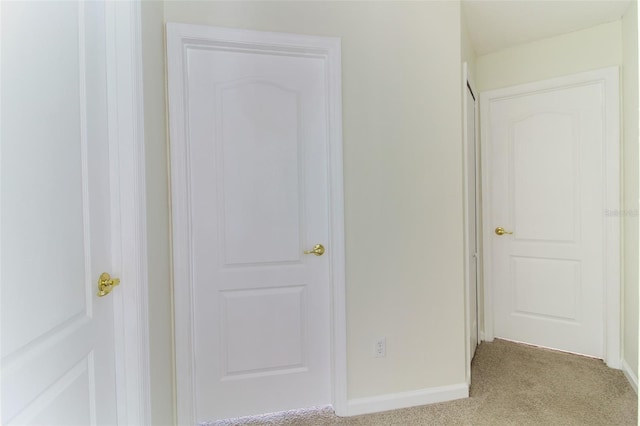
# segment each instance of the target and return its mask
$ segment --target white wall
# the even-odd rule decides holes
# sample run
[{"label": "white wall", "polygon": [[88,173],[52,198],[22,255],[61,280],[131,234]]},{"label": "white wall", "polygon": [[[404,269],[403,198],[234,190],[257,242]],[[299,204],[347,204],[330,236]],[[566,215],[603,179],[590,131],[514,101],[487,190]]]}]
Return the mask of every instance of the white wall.
[{"label": "white wall", "polygon": [[591,28],[533,42],[477,57],[477,71],[476,75],[478,90],[482,91],[504,87],[591,70],[614,65],[622,64],[621,21],[599,25]]},{"label": "white wall", "polygon": [[640,158],[638,148],[639,117],[638,100],[638,17],[637,2],[633,1],[622,22],[623,65],[622,74],[623,122],[623,200],[625,213],[623,217],[624,243],[623,275],[624,279],[623,328],[623,355],[624,367],[630,369],[636,380],[638,375],[638,316],[639,298],[638,291],[639,255],[638,242],[639,232],[638,221],[639,175],[638,171]]},{"label": "white wall", "polygon": [[476,74],[476,66],[477,56],[471,39],[468,30],[467,24],[464,15],[464,9],[462,9],[460,17],[461,21],[460,25],[461,41],[461,52],[462,62],[467,62],[468,66],[468,74],[469,80],[474,88],[476,84],[475,78]]},{"label": "white wall", "polygon": [[[195,2],[165,2],[164,19],[168,21],[342,37],[344,154],[347,288],[348,388],[349,399],[465,383],[462,199],[460,3],[456,2]],[[157,250],[149,262],[163,270],[169,262],[168,253],[166,146],[160,141],[164,135],[164,120],[156,102],[162,103],[162,53],[157,49],[162,40],[155,5],[145,8],[145,41],[155,49],[145,57],[145,93],[152,108],[147,111],[148,138],[147,159],[149,166],[150,215],[159,214],[149,224],[149,235],[156,235]],[[168,350],[171,318],[169,284],[158,272],[151,298],[152,352]],[[154,388],[154,424],[168,423],[173,410],[167,406],[168,391]],[[171,358],[162,354],[152,359],[157,385],[170,383]],[[387,358],[372,358],[375,338],[387,337]]]}]

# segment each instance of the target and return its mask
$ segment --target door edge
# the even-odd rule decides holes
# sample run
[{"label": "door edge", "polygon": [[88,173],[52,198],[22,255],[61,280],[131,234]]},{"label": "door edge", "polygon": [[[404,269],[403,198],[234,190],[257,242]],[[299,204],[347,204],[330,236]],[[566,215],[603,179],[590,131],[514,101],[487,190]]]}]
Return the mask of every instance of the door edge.
[{"label": "door edge", "polygon": [[123,283],[114,294],[114,318],[117,412],[118,424],[151,425],[151,419],[149,327],[148,320],[148,283],[145,163],[141,24],[141,5],[139,0],[128,2],[105,2],[105,23],[107,38],[107,94],[109,113],[108,131],[109,135],[112,231],[112,249],[115,268]]}]

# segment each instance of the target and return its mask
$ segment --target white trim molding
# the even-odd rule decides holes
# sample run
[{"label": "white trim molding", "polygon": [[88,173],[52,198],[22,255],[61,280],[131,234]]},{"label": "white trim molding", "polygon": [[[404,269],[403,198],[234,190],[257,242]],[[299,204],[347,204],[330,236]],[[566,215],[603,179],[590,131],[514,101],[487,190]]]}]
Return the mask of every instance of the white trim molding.
[{"label": "white trim molding", "polygon": [[633,370],[624,358],[621,362],[621,368],[625,376],[636,393],[637,395],[638,391],[638,379],[637,375],[633,372]]},{"label": "white trim molding", "polygon": [[352,416],[392,410],[461,399],[469,397],[469,387],[466,382],[452,385],[437,387],[377,396],[353,399],[348,401],[345,416]]},{"label": "white trim molding", "polygon": [[169,99],[172,218],[174,293],[174,326],[176,354],[177,424],[196,424],[196,402],[194,353],[193,284],[191,274],[191,264],[188,163],[186,136],[186,114],[184,81],[186,49],[204,46],[208,48],[233,49],[262,52],[274,52],[319,58],[325,62],[328,102],[329,139],[328,143],[329,167],[329,203],[330,255],[331,305],[332,319],[331,330],[332,400],[334,409],[338,415],[344,415],[347,409],[346,332],[344,241],[341,86],[341,43],[339,38],[321,37],[174,23],[166,23],[167,44]]},{"label": "white trim molding", "polygon": [[[492,101],[537,92],[598,82],[603,88],[604,131],[605,142],[603,148],[604,209],[610,211],[620,211],[621,205],[620,109],[619,68],[616,66],[552,79],[484,92],[480,97],[481,125],[483,222],[483,235],[492,235],[495,224],[491,223],[491,193],[490,178],[492,170],[489,110]],[[605,217],[603,210],[604,239],[603,237],[604,292],[603,296],[604,320],[603,356],[607,365],[612,368],[621,369],[621,230],[620,221]],[[484,273],[484,339],[492,342],[494,338],[493,299],[493,282],[491,239],[487,238],[483,241]]]},{"label": "white trim molding", "polygon": [[119,274],[122,283],[114,293],[114,316],[116,376],[118,424],[151,425],[148,302],[147,236],[146,223],[144,127],[142,72],[141,15],[139,1],[127,2],[105,2],[107,65],[107,85],[109,117],[110,177],[112,192],[112,250],[115,269]]}]

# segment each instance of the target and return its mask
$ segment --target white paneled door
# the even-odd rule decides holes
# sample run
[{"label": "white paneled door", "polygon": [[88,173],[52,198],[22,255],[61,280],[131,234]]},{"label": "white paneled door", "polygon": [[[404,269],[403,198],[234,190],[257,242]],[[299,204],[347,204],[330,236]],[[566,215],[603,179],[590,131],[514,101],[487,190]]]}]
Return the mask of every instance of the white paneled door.
[{"label": "white paneled door", "polygon": [[[326,57],[321,51],[304,47],[308,38],[172,24],[168,25],[170,74],[173,180],[175,221],[184,214],[184,222],[174,223],[178,267],[188,269],[187,282],[177,277],[177,315],[190,310],[196,422],[331,404],[331,295],[330,260],[333,254],[329,226],[329,149],[330,131],[328,71]],[[190,286],[192,307],[183,309],[184,286]],[[180,260],[185,246],[189,252],[183,266]],[[179,37],[181,32],[199,34],[191,41],[188,36]],[[336,39],[322,39],[336,47]]]},{"label": "white paneled door", "polygon": [[617,69],[570,77],[553,82],[483,93],[483,113],[486,117],[483,141],[486,145],[485,240],[489,254],[488,299],[494,303],[488,314],[493,321],[494,336],[601,358],[605,356],[605,314],[616,316],[614,311],[606,311],[608,289],[619,285],[607,275],[607,225],[619,219],[605,215],[608,208],[617,208],[616,197],[607,185],[608,161],[615,166],[619,160],[617,154]]},{"label": "white paneled door", "polygon": [[114,353],[113,296],[97,297],[97,281],[101,272],[112,272],[107,113],[105,11],[103,2],[2,2],[2,164],[2,313],[2,425],[74,425],[117,424]]}]

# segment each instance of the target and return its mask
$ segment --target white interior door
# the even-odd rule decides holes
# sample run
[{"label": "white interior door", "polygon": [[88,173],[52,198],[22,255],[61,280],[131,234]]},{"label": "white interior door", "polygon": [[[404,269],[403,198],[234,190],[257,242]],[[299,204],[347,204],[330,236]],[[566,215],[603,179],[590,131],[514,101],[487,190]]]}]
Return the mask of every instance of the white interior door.
[{"label": "white interior door", "polygon": [[477,214],[477,175],[476,166],[477,162],[476,149],[476,100],[469,86],[467,84],[466,97],[466,123],[467,129],[466,133],[467,175],[467,221],[468,227],[467,254],[469,267],[468,276],[469,285],[468,289],[469,317],[469,362],[473,359],[478,343],[478,320],[477,297],[478,271]]},{"label": "white interior door", "polygon": [[[483,118],[486,114],[483,142],[487,147],[487,201],[485,237],[491,260],[489,284],[492,292],[489,296],[493,301],[492,317],[494,336],[602,358],[604,353],[606,287],[605,262],[605,210],[607,144],[616,122],[607,118],[611,96],[605,88],[604,78],[577,76],[541,86],[531,85],[483,94]],[[613,72],[611,86],[617,91],[617,75]]]},{"label": "white interior door", "polygon": [[2,424],[92,425],[117,423],[116,414],[113,317],[112,297],[97,298],[97,279],[101,272],[112,272],[110,221],[105,42],[105,12],[103,2],[1,2],[2,58],[2,106],[1,219],[2,357]]},{"label": "white interior door", "polygon": [[[252,32],[169,24],[168,61],[176,67],[169,69],[174,201],[174,237],[179,247],[189,247],[185,266],[192,291],[191,323],[188,330],[193,330],[193,374],[196,422],[331,404],[330,313],[330,264],[328,147],[329,127],[326,57],[301,53],[301,46],[285,52],[286,45],[304,46],[308,39]],[[201,44],[186,45],[175,35],[181,31],[194,33]],[[177,290],[177,316],[182,314],[184,288]],[[321,256],[303,253],[321,244],[327,252]],[[267,37],[278,38],[278,48],[267,47]],[[187,200],[185,221],[179,220],[183,206],[179,199]],[[177,278],[177,286],[190,285]]]}]

